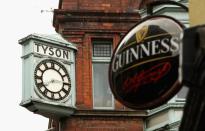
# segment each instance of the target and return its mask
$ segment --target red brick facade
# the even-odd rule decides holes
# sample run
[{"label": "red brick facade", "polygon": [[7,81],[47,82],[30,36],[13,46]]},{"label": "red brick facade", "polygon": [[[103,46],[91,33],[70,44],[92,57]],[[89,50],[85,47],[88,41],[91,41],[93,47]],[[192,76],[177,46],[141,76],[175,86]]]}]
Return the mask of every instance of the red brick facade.
[{"label": "red brick facade", "polygon": [[[101,114],[97,114],[93,109],[93,90],[92,86],[93,81],[92,70],[92,47],[91,40],[94,38],[109,38],[113,40],[113,47],[115,47],[128,30],[139,21],[140,17],[136,11],[140,4],[141,0],[60,0],[59,5],[59,9],[55,10],[54,15],[54,26],[58,32],[70,42],[75,43],[78,49],[76,56],[76,104],[77,110],[82,111],[89,111],[85,114],[81,114],[75,113],[72,117],[68,118],[63,121],[63,130],[61,131],[84,130],[89,131],[93,130],[106,131],[123,131],[127,130],[134,131],[143,131],[143,120],[141,116],[145,112],[138,112],[132,111],[126,108],[115,100],[115,110],[111,111],[102,111]],[[114,111],[121,111],[117,116]],[[103,118],[102,114],[106,114]],[[137,114],[132,114],[134,112]],[[123,118],[121,116],[124,114]]]},{"label": "red brick facade", "polygon": [[68,119],[63,122],[62,130],[65,131],[102,131],[137,131],[141,131],[143,128],[143,124],[142,120],[140,120],[136,118],[129,118],[119,117],[118,116],[117,121],[115,117],[103,118],[105,117],[89,117],[85,116],[87,117],[73,117]]},{"label": "red brick facade", "polygon": [[91,0],[60,0],[59,7],[59,9],[79,10],[83,10],[88,11],[92,10],[93,11],[101,11],[118,12],[126,12],[130,11],[130,13],[133,9],[137,9],[139,6],[141,0]]}]

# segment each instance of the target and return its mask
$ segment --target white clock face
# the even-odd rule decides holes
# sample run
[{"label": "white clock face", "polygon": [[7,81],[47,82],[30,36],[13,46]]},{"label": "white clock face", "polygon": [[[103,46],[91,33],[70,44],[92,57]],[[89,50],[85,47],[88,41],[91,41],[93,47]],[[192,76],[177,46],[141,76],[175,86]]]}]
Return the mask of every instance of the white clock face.
[{"label": "white clock face", "polygon": [[47,59],[42,61],[36,66],[34,74],[35,79],[35,83],[37,88],[41,94],[49,99],[54,100],[61,100],[65,98],[69,94],[71,86],[71,83],[69,75],[67,72],[66,68],[63,65],[56,61],[49,59]]}]

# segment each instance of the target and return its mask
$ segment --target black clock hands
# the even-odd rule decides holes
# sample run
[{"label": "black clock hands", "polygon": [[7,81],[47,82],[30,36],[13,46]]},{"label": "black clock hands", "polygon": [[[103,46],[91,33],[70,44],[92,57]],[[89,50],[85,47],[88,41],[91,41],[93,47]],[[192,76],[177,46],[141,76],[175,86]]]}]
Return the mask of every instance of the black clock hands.
[{"label": "black clock hands", "polygon": [[57,61],[50,59],[47,59],[43,60],[39,63],[38,64],[35,69],[34,74],[36,87],[40,95],[47,98],[51,100],[55,100],[56,101],[65,99],[69,94],[71,89],[71,82],[70,77],[64,65]]},{"label": "black clock hands", "polygon": [[51,83],[57,83],[66,84],[70,84],[70,82],[66,82],[54,79],[49,80],[51,81],[44,82],[44,85],[47,86]]}]

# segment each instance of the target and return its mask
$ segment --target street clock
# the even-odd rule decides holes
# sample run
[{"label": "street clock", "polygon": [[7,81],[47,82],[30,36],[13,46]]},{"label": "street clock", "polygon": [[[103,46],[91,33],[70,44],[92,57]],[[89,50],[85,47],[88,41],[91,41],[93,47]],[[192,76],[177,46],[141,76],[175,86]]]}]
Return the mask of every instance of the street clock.
[{"label": "street clock", "polygon": [[66,69],[63,65],[56,61],[51,59],[46,59],[42,61],[35,67],[34,75],[35,83],[37,90],[38,93],[51,100],[56,100],[56,101],[65,99],[69,94],[70,92],[71,86],[71,82],[70,77]]},{"label": "street clock", "polygon": [[49,117],[59,118],[71,115],[75,109],[76,96],[75,81],[75,57],[76,47],[72,44],[63,39],[60,35],[56,34],[57,35],[48,35],[32,34],[18,41],[22,46],[23,53],[22,58],[23,62],[22,67],[22,84],[23,88],[22,93],[22,101],[20,105],[35,113],[40,114],[44,116]]}]

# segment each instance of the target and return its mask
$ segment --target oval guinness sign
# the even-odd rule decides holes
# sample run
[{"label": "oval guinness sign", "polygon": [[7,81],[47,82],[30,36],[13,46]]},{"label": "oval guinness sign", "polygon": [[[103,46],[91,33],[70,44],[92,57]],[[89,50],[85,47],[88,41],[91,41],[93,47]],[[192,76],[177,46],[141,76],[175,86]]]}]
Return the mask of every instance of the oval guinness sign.
[{"label": "oval guinness sign", "polygon": [[109,80],[112,91],[116,99],[126,106],[130,108],[137,109],[150,109],[158,106],[166,102],[178,92],[181,87],[179,80],[179,53],[180,37],[183,31],[183,25],[174,19],[170,17],[164,16],[151,16],[143,20],[134,27],[128,33],[121,41],[114,51],[110,65],[109,74]]}]

